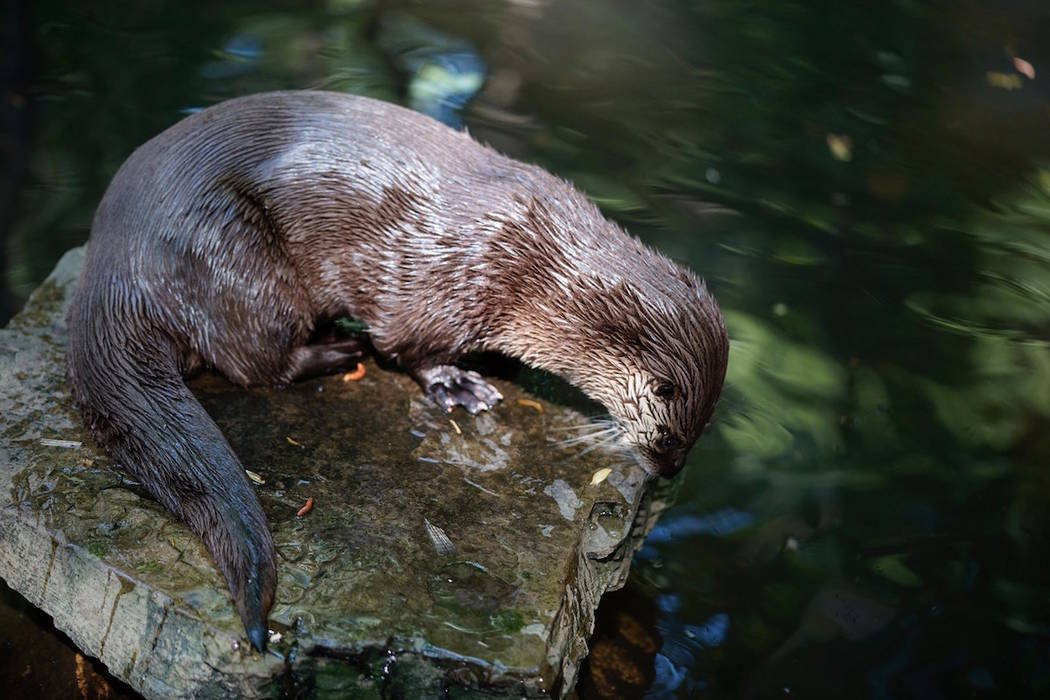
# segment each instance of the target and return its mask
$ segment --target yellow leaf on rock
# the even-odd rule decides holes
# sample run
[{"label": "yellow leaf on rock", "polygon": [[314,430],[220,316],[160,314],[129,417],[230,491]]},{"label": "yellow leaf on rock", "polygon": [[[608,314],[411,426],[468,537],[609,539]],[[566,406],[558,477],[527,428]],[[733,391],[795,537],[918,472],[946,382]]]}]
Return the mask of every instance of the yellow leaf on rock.
[{"label": "yellow leaf on rock", "polygon": [[612,471],[611,468],[602,468],[595,472],[592,478],[591,483],[592,487],[601,483],[608,478]]}]

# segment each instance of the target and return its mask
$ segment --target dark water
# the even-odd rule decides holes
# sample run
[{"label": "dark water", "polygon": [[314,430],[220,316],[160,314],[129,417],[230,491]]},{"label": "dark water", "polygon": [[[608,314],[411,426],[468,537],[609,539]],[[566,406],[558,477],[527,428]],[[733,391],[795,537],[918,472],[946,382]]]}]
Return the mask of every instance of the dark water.
[{"label": "dark water", "polygon": [[[3,152],[0,197],[4,284],[14,309],[68,247],[86,240],[91,214],[111,174],[133,148],[189,111],[235,95],[272,88],[323,87],[396,100],[466,124],[476,137],[574,180],[629,230],[703,273],[723,305],[733,341],[727,388],[712,429],[690,456],[681,502],[663,521],[638,558],[629,585],[602,610],[593,663],[579,691],[586,697],[855,697],[894,698],[1050,696],[1050,7],[1037,1],[748,2],[520,1],[383,3],[331,0],[326,3],[169,2],[9,3],[4,21]],[[0,663],[3,680],[33,689],[48,666]],[[55,675],[71,667],[55,653]],[[24,638],[12,623],[0,635]]]}]

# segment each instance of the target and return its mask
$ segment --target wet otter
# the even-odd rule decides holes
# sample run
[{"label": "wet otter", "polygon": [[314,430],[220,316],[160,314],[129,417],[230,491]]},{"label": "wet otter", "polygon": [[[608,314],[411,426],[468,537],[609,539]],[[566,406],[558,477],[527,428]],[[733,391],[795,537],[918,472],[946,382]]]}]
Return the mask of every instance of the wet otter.
[{"label": "wet otter", "polygon": [[452,364],[467,351],[497,350],[563,376],[608,408],[618,427],[620,444],[635,448],[650,472],[674,475],[711,415],[726,373],[727,337],[718,307],[697,277],[625,234],[570,185],[537,167],[514,161],[423,115],[371,99],[324,92],[278,92],[231,100],[186,118],[136,150],[117,172],[96,213],[82,277],[70,311],[69,373],[73,394],[92,433],[115,460],[203,539],[224,575],[253,647],[263,649],[276,576],[274,548],[262,510],[241,465],[217,427],[184,385],[183,375],[208,365],[240,385],[280,384],[353,366],[361,353],[354,341],[320,339],[314,332],[324,321],[350,315],[366,322],[375,351],[398,362],[439,405],[479,412],[502,398],[483,378]]}]

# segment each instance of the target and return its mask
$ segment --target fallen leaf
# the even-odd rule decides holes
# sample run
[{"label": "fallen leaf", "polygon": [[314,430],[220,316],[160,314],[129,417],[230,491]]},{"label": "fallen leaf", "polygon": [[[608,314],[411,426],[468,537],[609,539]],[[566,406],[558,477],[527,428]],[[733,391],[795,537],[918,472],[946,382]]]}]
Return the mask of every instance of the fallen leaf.
[{"label": "fallen leaf", "polygon": [[889,555],[874,558],[870,564],[870,568],[876,573],[884,577],[890,581],[901,586],[911,588],[919,588],[922,584],[922,579],[904,563],[903,557],[898,555]]},{"label": "fallen leaf", "polygon": [[78,441],[43,438],[39,442],[40,446],[53,447],[57,447],[71,449],[77,449],[82,446],[82,442]]},{"label": "fallen leaf", "polygon": [[346,373],[342,376],[342,381],[347,382],[356,381],[361,379],[365,376],[366,372],[365,366],[361,363],[358,363],[356,368],[354,371]]},{"label": "fallen leaf", "polygon": [[449,555],[455,553],[455,546],[445,532],[439,527],[432,524],[428,519],[424,518],[424,523],[427,534],[431,539],[438,554],[443,555]]},{"label": "fallen leaf", "polygon": [[1031,80],[1035,80],[1035,69],[1031,63],[1019,57],[1014,57],[1013,62],[1015,69],[1020,73]]},{"label": "fallen leaf", "polygon": [[1010,91],[1022,88],[1021,78],[1018,75],[992,71],[986,73],[987,82],[990,86]]},{"label": "fallen leaf", "polygon": [[847,135],[833,134],[827,134],[827,144],[832,155],[837,161],[849,162],[852,158],[852,141],[851,137]]},{"label": "fallen leaf", "polygon": [[608,478],[612,471],[611,468],[603,468],[598,470],[593,474],[591,482],[592,486],[598,485]]}]

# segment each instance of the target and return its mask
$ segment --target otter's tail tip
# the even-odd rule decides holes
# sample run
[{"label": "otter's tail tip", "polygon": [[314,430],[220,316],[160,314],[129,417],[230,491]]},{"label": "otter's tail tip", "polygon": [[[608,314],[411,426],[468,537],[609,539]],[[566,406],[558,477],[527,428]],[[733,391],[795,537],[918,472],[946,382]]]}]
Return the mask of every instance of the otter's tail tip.
[{"label": "otter's tail tip", "polygon": [[267,640],[267,630],[264,622],[258,621],[251,624],[246,624],[246,629],[251,646],[257,651],[262,652],[266,650]]}]

